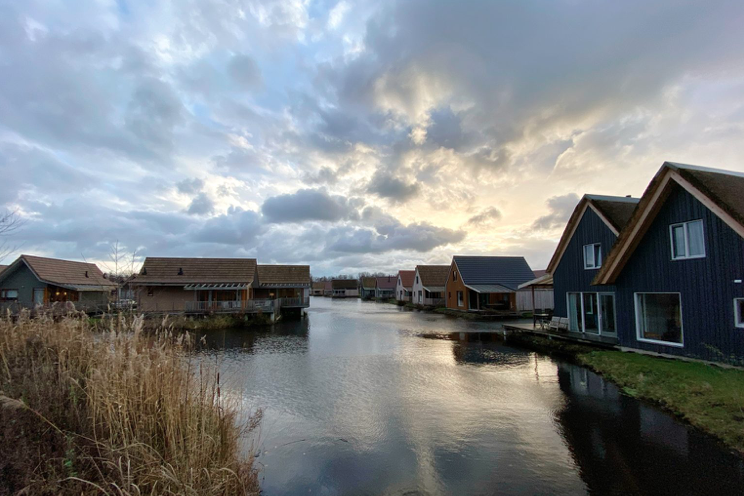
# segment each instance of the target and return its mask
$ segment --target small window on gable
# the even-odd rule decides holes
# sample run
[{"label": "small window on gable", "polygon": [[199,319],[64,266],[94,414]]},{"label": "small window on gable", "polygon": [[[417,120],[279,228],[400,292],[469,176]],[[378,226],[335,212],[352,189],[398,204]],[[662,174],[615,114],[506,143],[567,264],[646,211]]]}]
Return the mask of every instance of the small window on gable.
[{"label": "small window on gable", "polygon": [[592,244],[584,245],[583,249],[584,253],[584,269],[597,269],[601,267],[602,263],[602,255],[601,244],[596,243]]},{"label": "small window on gable", "polygon": [[670,235],[672,258],[674,260],[679,260],[705,257],[705,249],[703,231],[703,224],[702,220],[695,220],[676,224],[670,225]]},{"label": "small window on gable", "polygon": [[734,304],[735,324],[737,328],[744,328],[744,298],[734,298]]},{"label": "small window on gable", "polygon": [[453,278],[456,282],[457,280],[457,271],[454,271],[453,274]]}]

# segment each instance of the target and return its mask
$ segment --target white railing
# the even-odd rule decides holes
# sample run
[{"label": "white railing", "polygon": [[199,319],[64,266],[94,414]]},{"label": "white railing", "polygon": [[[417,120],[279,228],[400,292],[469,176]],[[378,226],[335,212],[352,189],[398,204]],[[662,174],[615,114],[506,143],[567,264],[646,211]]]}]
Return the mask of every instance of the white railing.
[{"label": "white railing", "polygon": [[261,311],[264,312],[276,312],[280,307],[280,302],[277,300],[244,300],[240,301],[187,301],[184,308],[186,312],[233,312],[237,313],[241,312],[252,313]]}]

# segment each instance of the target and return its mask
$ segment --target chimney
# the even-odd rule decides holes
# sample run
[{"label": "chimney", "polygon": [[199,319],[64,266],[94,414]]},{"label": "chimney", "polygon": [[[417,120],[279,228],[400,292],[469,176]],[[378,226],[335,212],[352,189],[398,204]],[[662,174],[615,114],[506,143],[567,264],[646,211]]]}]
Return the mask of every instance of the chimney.
[{"label": "chimney", "polygon": [[633,196],[629,195],[626,195],[626,198],[630,198]]},{"label": "chimney", "polygon": [[147,271],[145,267],[143,267],[142,271],[142,275],[147,275]]},{"label": "chimney", "polygon": [[183,271],[182,268],[179,267],[178,274],[179,275],[183,275]]},{"label": "chimney", "polygon": [[85,273],[85,277],[87,278],[89,277],[88,272],[86,269]]}]

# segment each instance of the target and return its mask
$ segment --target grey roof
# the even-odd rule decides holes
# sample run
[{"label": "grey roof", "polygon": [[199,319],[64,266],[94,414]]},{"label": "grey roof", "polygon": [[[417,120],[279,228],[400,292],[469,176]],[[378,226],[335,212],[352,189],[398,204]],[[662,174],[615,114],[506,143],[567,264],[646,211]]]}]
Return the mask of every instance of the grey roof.
[{"label": "grey roof", "polygon": [[453,259],[456,264],[463,282],[469,287],[487,285],[498,285],[503,286],[514,292],[520,284],[534,279],[534,274],[524,258],[519,256],[454,256]]},{"label": "grey roof", "polygon": [[482,285],[466,285],[471,289],[479,293],[511,293],[515,291],[502,285],[494,284],[496,285],[490,285],[484,284]]},{"label": "grey roof", "polygon": [[532,280],[525,283],[519,285],[519,289],[529,288],[532,286],[553,286],[553,275],[546,273]]},{"label": "grey roof", "polygon": [[332,289],[358,289],[358,281],[355,279],[333,279],[332,282]]}]

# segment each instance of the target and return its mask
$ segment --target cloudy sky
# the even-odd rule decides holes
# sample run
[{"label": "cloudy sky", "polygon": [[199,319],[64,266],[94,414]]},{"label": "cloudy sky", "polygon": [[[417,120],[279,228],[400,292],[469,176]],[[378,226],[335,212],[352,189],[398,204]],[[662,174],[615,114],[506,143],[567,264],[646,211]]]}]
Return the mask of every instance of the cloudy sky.
[{"label": "cloudy sky", "polygon": [[453,253],[524,255],[534,270],[545,268],[570,212],[582,193],[638,196],[664,159],[744,171],[744,5],[741,1],[631,0],[394,1],[125,0],[0,0],[0,205],[19,212],[26,222],[11,240],[20,252],[74,259],[107,260],[110,244],[118,239],[125,249],[152,256],[251,256],[263,262],[309,263],[314,275],[411,268],[418,263],[447,263]]}]

